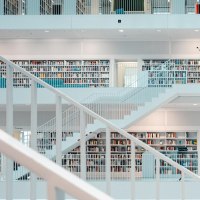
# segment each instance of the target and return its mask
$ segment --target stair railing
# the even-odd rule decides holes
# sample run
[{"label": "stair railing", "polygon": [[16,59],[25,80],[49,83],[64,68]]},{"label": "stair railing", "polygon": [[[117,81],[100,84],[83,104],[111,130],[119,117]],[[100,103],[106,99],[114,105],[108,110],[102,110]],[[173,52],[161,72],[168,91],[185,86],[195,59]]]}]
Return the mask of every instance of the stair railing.
[{"label": "stair railing", "polygon": [[[87,114],[102,123],[106,128],[106,136],[105,141],[106,145],[105,154],[105,160],[106,164],[105,175],[107,192],[110,193],[111,191],[111,164],[110,159],[111,155],[110,132],[112,131],[117,132],[131,142],[130,147],[130,155],[132,160],[130,169],[131,175],[131,198],[135,200],[135,149],[136,145],[139,146],[150,153],[155,157],[156,165],[156,198],[159,199],[160,195],[160,162],[163,161],[174,167],[175,169],[179,170],[182,176],[181,183],[182,187],[180,193],[183,200],[185,197],[184,190],[185,192],[185,175],[186,175],[196,180],[200,181],[200,177],[161,153],[138,139],[132,135],[131,135],[108,120],[102,117],[73,99],[62,92],[54,88],[41,80],[10,61],[0,56],[0,59],[6,64],[7,68],[7,85],[7,104],[6,108],[7,118],[7,133],[11,135],[13,131],[13,86],[12,82],[13,78],[12,73],[14,69],[20,72],[25,76],[31,79],[31,147],[36,150],[37,120],[37,84],[39,84],[53,93],[56,97],[56,163],[61,166],[62,162],[62,151],[61,147],[62,135],[62,107],[61,100],[67,101],[72,104],[80,110],[80,159],[80,175],[82,179],[86,180],[87,178],[86,171],[87,173],[86,152],[85,128],[86,126],[85,121]],[[7,185],[12,186],[12,168],[13,164],[7,159],[6,176]],[[35,194],[34,190],[36,182],[36,177],[31,173],[31,188],[32,198]],[[12,187],[7,187],[7,193],[6,199],[8,200],[12,199]]]},{"label": "stair railing", "polygon": [[65,199],[65,193],[78,199],[86,200],[85,199],[91,200],[102,199],[110,200],[113,199],[99,190],[80,179],[74,175],[43,156],[39,154],[33,150],[25,146],[13,138],[7,133],[1,130],[0,131],[0,152],[8,157],[13,160],[15,160],[42,178],[47,182],[47,189],[48,199],[54,200],[58,199],[63,200]]}]

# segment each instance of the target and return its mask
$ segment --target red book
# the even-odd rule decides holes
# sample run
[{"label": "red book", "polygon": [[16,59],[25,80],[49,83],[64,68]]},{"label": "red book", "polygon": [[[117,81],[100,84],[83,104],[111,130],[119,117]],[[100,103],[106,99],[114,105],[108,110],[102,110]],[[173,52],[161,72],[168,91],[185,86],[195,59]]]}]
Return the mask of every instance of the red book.
[{"label": "red book", "polygon": [[200,4],[196,3],[195,8],[195,13],[198,14],[200,13],[199,7],[200,9]]}]

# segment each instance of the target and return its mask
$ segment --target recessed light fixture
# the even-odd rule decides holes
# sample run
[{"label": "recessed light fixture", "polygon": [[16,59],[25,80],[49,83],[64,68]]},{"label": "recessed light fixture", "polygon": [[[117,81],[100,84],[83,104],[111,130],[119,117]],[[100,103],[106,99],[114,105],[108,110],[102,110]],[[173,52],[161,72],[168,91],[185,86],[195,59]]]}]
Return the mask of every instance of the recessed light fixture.
[{"label": "recessed light fixture", "polygon": [[194,103],[193,106],[197,106],[199,104]]},{"label": "recessed light fixture", "polygon": [[124,31],[123,29],[121,29],[117,31],[121,32],[125,32]]},{"label": "recessed light fixture", "polygon": [[158,32],[161,32],[161,30],[159,29],[155,30]]},{"label": "recessed light fixture", "polygon": [[197,29],[193,30],[196,32],[199,32],[199,30]]},{"label": "recessed light fixture", "polygon": [[46,33],[47,33],[50,31],[48,30],[43,31]]}]

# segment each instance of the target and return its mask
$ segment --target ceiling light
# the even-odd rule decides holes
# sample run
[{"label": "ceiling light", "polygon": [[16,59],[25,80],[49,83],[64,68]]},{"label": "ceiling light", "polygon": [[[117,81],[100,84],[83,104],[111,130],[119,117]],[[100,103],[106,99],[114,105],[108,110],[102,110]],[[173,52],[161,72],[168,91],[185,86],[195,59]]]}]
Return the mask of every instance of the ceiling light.
[{"label": "ceiling light", "polygon": [[199,104],[194,103],[193,106],[197,106]]},{"label": "ceiling light", "polygon": [[46,33],[47,33],[50,31],[48,30],[43,31]]},{"label": "ceiling light", "polygon": [[159,30],[158,28],[157,32],[161,32],[160,28]]},{"label": "ceiling light", "polygon": [[122,29],[120,29],[119,32],[124,32],[124,30]]},{"label": "ceiling light", "polygon": [[198,32],[200,31],[197,29],[193,31]]}]

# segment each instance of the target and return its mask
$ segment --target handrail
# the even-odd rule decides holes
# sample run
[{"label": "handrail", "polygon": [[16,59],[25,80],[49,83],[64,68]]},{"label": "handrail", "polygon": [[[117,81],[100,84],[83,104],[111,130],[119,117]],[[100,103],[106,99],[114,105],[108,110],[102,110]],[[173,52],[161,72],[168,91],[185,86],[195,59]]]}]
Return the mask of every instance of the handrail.
[{"label": "handrail", "polygon": [[73,99],[62,92],[56,89],[50,85],[31,74],[23,69],[17,65],[6,59],[1,56],[0,55],[0,59],[4,62],[10,65],[14,68],[16,69],[27,76],[31,79],[40,84],[44,87],[48,89],[58,96],[59,96],[73,104],[81,110],[85,112],[90,115],[104,124],[109,128],[119,133],[128,139],[129,139],[135,143],[136,144],[142,147],[156,156],[156,157],[165,161],[171,165],[175,167],[186,174],[200,181],[200,176],[197,175],[193,173],[187,169],[175,162],[171,159],[167,157],[158,151],[146,144],[135,137],[131,135],[124,130],[118,127],[114,124],[108,120],[100,116],[86,107],[82,105],[78,102],[74,100]]},{"label": "handrail", "polygon": [[0,152],[1,152],[10,158],[18,162],[22,165],[26,167],[48,182],[48,186],[49,184],[55,188],[59,188],[71,196],[79,199],[86,200],[84,199],[91,200],[112,200],[112,198],[106,194],[94,187],[85,182],[63,168],[59,166],[50,160],[33,150],[25,146],[15,139],[10,136],[4,131],[0,130]]}]

